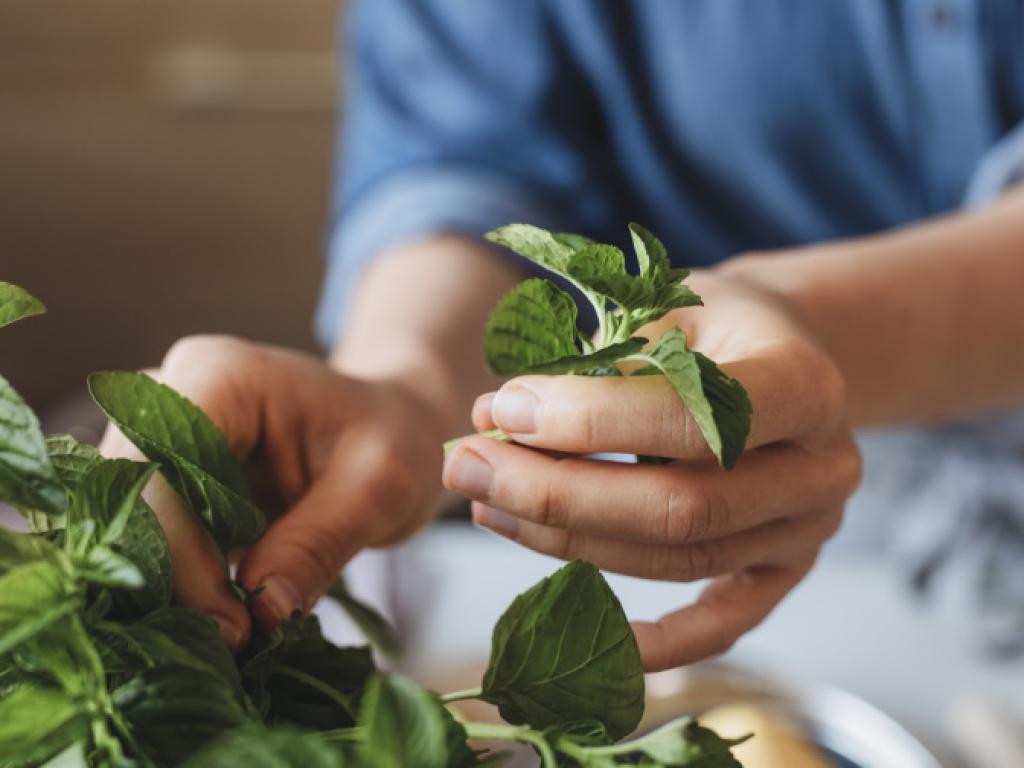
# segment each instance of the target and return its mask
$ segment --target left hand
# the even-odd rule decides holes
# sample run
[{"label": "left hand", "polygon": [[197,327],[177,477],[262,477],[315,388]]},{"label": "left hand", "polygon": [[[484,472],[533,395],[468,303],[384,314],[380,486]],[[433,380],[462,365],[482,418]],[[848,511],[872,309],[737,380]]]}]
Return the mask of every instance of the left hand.
[{"label": "left hand", "polygon": [[[745,386],[753,404],[752,425],[745,452],[731,473],[721,470],[672,386],[661,377],[522,376],[477,400],[472,416],[477,430],[502,428],[517,444],[506,444],[478,436],[463,439],[446,459],[443,478],[447,487],[473,499],[473,521],[539,552],[564,559],[585,559],[604,569],[634,576],[673,581],[713,580],[695,603],[654,621],[633,623],[646,670],[653,671],[678,666],[726,651],[744,633],[757,625],[810,570],[823,543],[839,528],[845,501],[860,481],[860,457],[846,422],[844,384],[837,368],[778,296],[738,279],[703,272],[692,275],[688,283],[705,298],[706,307],[676,311],[639,335],[655,339],[673,323],[686,330],[692,347],[708,355]],[[596,452],[622,452],[675,458],[665,466],[614,463],[585,458]]]}]

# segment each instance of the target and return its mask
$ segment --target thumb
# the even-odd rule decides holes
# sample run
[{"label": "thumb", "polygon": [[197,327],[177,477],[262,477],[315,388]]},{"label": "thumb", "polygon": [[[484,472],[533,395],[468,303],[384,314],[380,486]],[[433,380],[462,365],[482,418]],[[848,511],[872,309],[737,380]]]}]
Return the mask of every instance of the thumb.
[{"label": "thumb", "polygon": [[253,605],[254,616],[259,624],[268,631],[297,610],[308,612],[334,581],[346,563],[362,548],[387,541],[401,525],[413,495],[399,463],[384,441],[362,428],[351,428],[338,442],[326,467],[298,503],[273,523],[261,539],[247,551],[239,565],[238,580],[250,591],[261,590]]}]

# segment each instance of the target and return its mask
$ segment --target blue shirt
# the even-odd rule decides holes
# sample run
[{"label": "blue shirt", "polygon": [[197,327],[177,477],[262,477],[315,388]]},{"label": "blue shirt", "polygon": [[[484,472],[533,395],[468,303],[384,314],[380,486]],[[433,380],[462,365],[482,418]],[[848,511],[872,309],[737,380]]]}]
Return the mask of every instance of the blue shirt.
[{"label": "blue shirt", "polygon": [[1010,182],[1024,167],[1024,2],[1014,0],[859,0],[797,3],[792,0],[646,0],[607,2],[584,0],[366,0],[351,7],[345,36],[346,96],[329,243],[329,266],[318,326],[324,341],[334,338],[365,265],[388,245],[439,232],[480,233],[510,221],[524,221],[624,244],[626,221],[637,220],[663,238],[676,265],[709,265],[744,250],[777,248],[883,230],[957,208],[973,186],[977,197]]}]

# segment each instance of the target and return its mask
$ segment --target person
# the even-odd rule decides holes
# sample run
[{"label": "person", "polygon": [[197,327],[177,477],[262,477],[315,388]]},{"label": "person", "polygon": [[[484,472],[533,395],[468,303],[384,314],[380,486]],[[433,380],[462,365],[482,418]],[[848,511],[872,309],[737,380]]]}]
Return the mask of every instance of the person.
[{"label": "person", "polygon": [[[1018,298],[1024,279],[1024,193],[1011,187],[1024,166],[1024,8],[1019,3],[961,0],[837,3],[594,3],[563,1],[368,0],[354,3],[348,14],[346,103],[320,332],[330,351],[327,361],[233,337],[189,337],[172,346],[155,375],[202,406],[224,430],[239,457],[263,462],[274,523],[240,561],[237,575],[247,588],[263,587],[254,615],[265,626],[314,603],[353,554],[405,538],[431,518],[442,484],[472,499],[474,521],[537,551],[655,580],[712,580],[697,602],[635,628],[646,669],[662,669],[721,652],[763,619],[808,572],[860,478],[860,456],[850,429],[867,425],[917,425],[963,419],[1024,403],[1024,318]],[[719,469],[668,384],[658,379],[523,376],[501,383],[482,370],[479,341],[489,310],[525,273],[525,265],[481,241],[483,231],[519,220],[621,244],[629,220],[640,221],[665,241],[674,264],[695,268],[689,281],[706,305],[666,317],[747,388],[754,408],[747,450],[731,473]],[[166,486],[148,491],[170,538],[179,599],[215,617],[232,646],[243,645],[251,629],[247,612],[232,594],[221,562]],[[606,450],[676,458],[666,466],[617,464],[584,458]],[[471,428],[501,427],[516,445],[469,436],[442,461],[441,442]],[[965,209],[964,196],[987,191],[991,204]],[[126,450],[112,435],[105,450]]]}]

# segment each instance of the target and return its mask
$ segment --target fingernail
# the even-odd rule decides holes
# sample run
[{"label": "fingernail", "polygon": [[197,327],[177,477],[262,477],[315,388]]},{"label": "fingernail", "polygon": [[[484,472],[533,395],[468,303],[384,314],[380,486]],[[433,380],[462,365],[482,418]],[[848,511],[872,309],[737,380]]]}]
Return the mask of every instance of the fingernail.
[{"label": "fingernail", "polygon": [[536,395],[528,390],[521,387],[511,387],[500,391],[496,394],[492,407],[492,416],[499,427],[508,432],[527,434],[536,432],[537,414],[540,404]]},{"label": "fingernail", "polygon": [[473,508],[473,520],[476,525],[513,540],[517,538],[519,527],[519,519],[503,511],[485,505],[475,504]]},{"label": "fingernail", "polygon": [[467,447],[455,453],[448,475],[448,485],[453,490],[474,499],[485,499],[490,496],[493,479],[493,468],[477,453]]},{"label": "fingernail", "polygon": [[238,649],[242,645],[244,638],[244,631],[226,616],[219,614],[213,613],[208,616],[217,623],[220,637],[233,649]]},{"label": "fingernail", "polygon": [[273,575],[266,578],[262,583],[263,591],[257,599],[279,620],[288,619],[294,611],[302,609],[304,602],[300,593],[293,583],[285,577],[277,575]]}]

